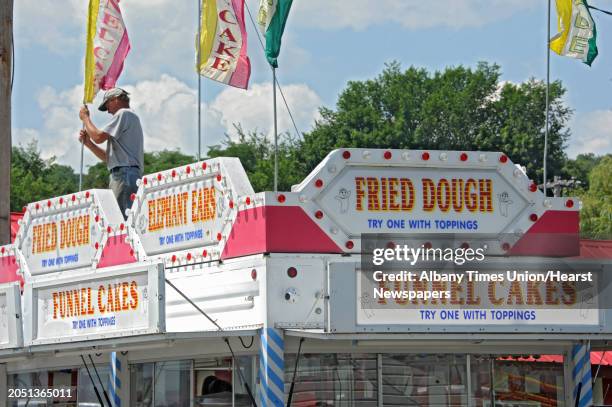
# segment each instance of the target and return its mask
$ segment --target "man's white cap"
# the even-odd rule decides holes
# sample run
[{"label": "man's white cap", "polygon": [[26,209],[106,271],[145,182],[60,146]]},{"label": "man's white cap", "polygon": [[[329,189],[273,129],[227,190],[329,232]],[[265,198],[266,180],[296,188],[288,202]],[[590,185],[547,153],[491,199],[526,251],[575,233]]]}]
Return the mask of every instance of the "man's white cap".
[{"label": "man's white cap", "polygon": [[116,87],[117,88],[112,88],[106,91],[104,95],[103,100],[98,109],[98,110],[103,111],[107,111],[107,107],[106,105],[109,100],[123,95],[129,95],[129,93],[123,89]]}]

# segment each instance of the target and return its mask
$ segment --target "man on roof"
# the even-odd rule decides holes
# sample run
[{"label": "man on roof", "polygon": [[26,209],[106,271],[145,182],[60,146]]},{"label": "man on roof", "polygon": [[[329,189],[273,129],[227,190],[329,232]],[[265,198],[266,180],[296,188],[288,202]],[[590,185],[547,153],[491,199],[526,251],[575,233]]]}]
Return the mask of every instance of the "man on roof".
[{"label": "man on roof", "polygon": [[[107,112],[113,116],[110,122],[101,128],[96,127],[90,117],[89,111],[85,105],[80,109],[79,116],[85,128],[80,131],[79,141],[83,143],[94,155],[107,164],[110,174],[109,188],[113,191],[123,215],[126,218],[126,210],[132,206],[131,194],[137,191],[136,181],[142,177],[144,166],[143,133],[139,117],[130,108],[130,102],[129,93],[120,88],[114,88],[105,92],[102,102],[98,109]],[[106,148],[102,149],[99,145],[106,142]]]}]

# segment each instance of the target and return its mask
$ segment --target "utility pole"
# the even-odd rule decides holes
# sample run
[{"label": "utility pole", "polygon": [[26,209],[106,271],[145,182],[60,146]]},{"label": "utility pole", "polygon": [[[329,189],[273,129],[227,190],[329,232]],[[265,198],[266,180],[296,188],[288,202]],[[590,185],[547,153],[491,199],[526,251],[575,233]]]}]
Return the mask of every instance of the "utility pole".
[{"label": "utility pole", "polygon": [[13,0],[0,0],[0,245],[10,243],[10,183],[11,161],[12,142],[11,133],[11,103],[12,61],[13,57],[12,53],[13,35]]},{"label": "utility pole", "polygon": [[[559,176],[554,176],[553,180],[546,183],[546,189],[552,189],[554,197],[562,197],[563,188],[572,189],[579,187],[582,184],[581,181],[577,180],[573,177],[568,180],[567,179],[563,179]],[[541,184],[537,187],[542,188],[545,186]]]}]

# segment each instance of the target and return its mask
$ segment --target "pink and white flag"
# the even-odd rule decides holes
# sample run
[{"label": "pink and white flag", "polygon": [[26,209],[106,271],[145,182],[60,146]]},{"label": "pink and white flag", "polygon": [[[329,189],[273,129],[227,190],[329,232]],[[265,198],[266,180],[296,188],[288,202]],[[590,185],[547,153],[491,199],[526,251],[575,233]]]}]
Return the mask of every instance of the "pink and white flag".
[{"label": "pink and white flag", "polygon": [[247,36],[244,17],[244,0],[202,0],[202,27],[196,47],[197,71],[202,75],[219,82],[243,89],[247,89],[251,70],[250,61],[247,55]]},{"label": "pink and white flag", "polygon": [[119,5],[119,0],[90,0],[87,35],[87,45],[85,65],[85,76],[84,103],[91,103],[97,93],[101,89],[105,90],[115,87],[116,82],[123,69],[124,62],[130,50],[130,43]]}]

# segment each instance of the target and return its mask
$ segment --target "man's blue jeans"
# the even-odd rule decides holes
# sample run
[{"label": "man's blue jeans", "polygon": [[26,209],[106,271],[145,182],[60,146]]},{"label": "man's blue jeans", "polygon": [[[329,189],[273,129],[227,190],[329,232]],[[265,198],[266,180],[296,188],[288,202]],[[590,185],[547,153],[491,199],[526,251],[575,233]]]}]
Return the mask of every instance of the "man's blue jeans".
[{"label": "man's blue jeans", "polygon": [[138,188],[136,184],[137,180],[141,178],[142,174],[138,167],[116,167],[111,170],[109,187],[113,192],[118,202],[122,215],[126,218],[125,210],[132,207],[131,193],[136,193]]}]

